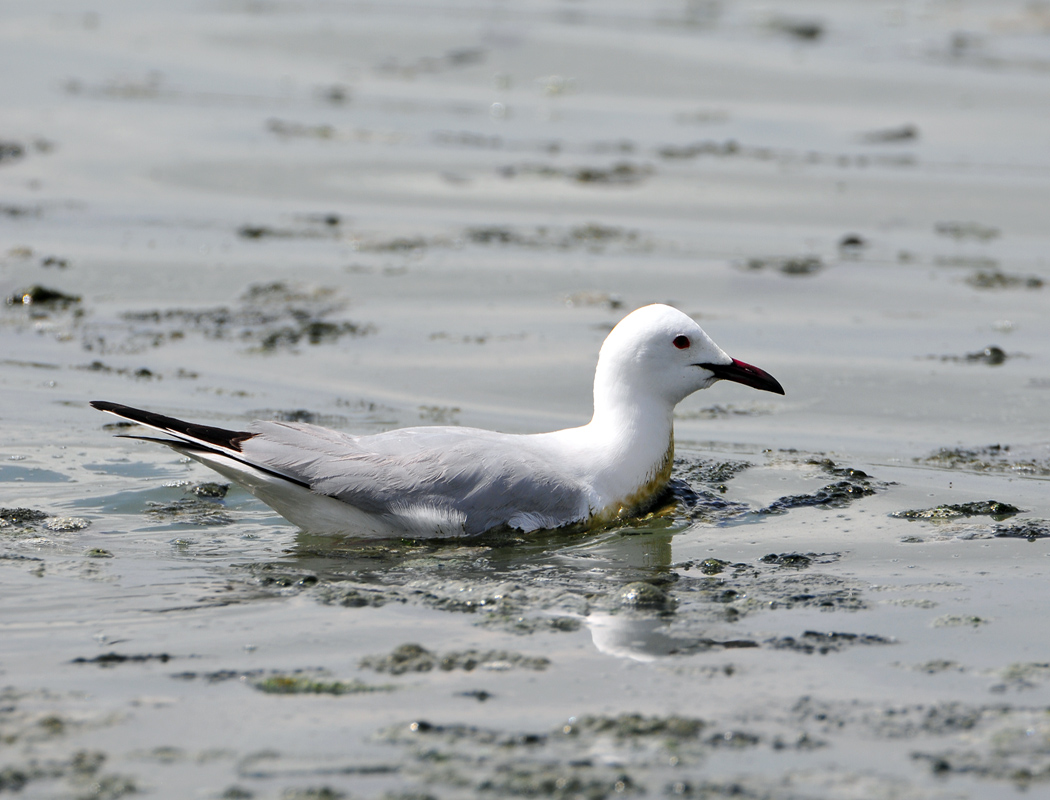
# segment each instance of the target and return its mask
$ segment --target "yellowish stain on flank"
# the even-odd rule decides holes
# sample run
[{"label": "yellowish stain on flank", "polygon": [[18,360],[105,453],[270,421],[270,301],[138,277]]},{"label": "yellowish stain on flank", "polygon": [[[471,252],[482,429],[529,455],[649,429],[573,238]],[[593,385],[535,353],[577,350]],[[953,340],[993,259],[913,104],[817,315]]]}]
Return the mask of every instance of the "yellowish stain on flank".
[{"label": "yellowish stain on flank", "polygon": [[642,486],[622,499],[612,503],[594,515],[590,521],[591,525],[598,526],[633,516],[643,509],[666,488],[671,476],[674,457],[674,440],[672,435],[667,450],[659,464],[650,472]]}]

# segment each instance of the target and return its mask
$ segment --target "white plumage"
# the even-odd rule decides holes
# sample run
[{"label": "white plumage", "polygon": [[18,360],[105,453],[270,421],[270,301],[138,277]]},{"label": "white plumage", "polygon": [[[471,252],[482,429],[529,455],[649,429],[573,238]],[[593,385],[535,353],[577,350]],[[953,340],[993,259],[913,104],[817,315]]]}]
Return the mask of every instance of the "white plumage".
[{"label": "white plumage", "polygon": [[458,427],[406,428],[368,436],[355,436],[308,424],[256,421],[241,432],[203,426],[108,402],[92,402],[94,407],[143,424],[173,438],[156,439],[240,484],[293,523],[310,532],[387,537],[471,536],[502,527],[525,531],[607,521],[642,511],[667,486],[673,455],[672,409],[686,396],[723,378],[783,395],[781,385],[766,372],[728,357],[689,316],[663,304],[634,310],[615,327],[601,347],[594,383],[594,415],[587,425],[548,433],[521,435]]}]

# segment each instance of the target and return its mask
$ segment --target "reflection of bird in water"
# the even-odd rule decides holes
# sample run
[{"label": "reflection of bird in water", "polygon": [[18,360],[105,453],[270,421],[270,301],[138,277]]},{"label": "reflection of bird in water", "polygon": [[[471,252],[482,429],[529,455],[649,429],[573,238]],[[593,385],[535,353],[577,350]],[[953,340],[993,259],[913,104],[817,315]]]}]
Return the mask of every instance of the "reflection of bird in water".
[{"label": "reflection of bird in water", "polygon": [[[611,599],[611,610],[592,610],[584,620],[590,630],[595,647],[604,654],[646,662],[672,655],[683,654],[707,648],[695,640],[671,636],[667,630],[678,602],[663,590],[646,581],[635,581],[622,586]],[[658,561],[648,566],[667,566],[670,560],[670,536],[658,536],[654,550],[645,548]],[[637,561],[638,547],[634,542],[626,553],[628,560]],[[651,537],[631,537],[645,539]]]},{"label": "reflection of bird in water", "polygon": [[684,654],[708,648],[693,639],[677,638],[667,633],[668,621],[658,616],[630,614],[615,614],[607,612],[591,612],[584,621],[590,630],[593,642],[598,651],[607,655],[644,662],[654,661],[666,656]]},{"label": "reflection of bird in water", "polygon": [[527,531],[576,524],[602,524],[643,511],[668,484],[673,457],[673,408],[683,398],[722,379],[783,395],[782,386],[768,373],[727,356],[690,317],[666,305],[651,305],[632,312],[613,329],[601,348],[594,381],[594,415],[588,425],[549,433],[520,435],[457,427],[407,428],[369,436],[354,436],[307,424],[256,420],[242,432],[204,426],[108,402],[92,402],[94,407],[134,421],[173,437],[157,439],[245,487],[292,522],[311,532],[413,537],[473,535],[501,527]]}]

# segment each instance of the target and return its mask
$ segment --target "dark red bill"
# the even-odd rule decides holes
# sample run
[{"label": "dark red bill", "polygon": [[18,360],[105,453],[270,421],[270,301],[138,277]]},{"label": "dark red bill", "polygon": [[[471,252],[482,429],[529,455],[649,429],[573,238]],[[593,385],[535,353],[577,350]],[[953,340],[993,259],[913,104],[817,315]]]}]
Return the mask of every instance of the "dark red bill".
[{"label": "dark red bill", "polygon": [[758,389],[784,395],[784,390],[779,382],[768,373],[761,369],[741,361],[735,359],[729,364],[701,364],[697,365],[715,374],[717,379],[727,380],[743,384]]}]

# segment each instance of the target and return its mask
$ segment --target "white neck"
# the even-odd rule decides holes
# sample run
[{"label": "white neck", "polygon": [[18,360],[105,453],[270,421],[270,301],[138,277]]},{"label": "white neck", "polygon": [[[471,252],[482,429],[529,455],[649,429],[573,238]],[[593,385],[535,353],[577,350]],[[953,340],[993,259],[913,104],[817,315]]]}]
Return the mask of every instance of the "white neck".
[{"label": "white neck", "polygon": [[673,455],[673,404],[660,398],[630,390],[623,382],[603,382],[604,376],[600,369],[595,382],[595,406],[592,421],[583,427],[563,432],[571,441],[578,458],[585,460],[597,507],[591,510],[616,514],[621,504],[636,505],[646,499],[650,492],[661,489],[669,473],[669,460]]},{"label": "white neck", "polygon": [[[588,428],[593,439],[601,442],[606,455],[610,460],[610,467],[636,484],[629,489],[634,490],[642,483],[651,479],[666,459],[668,449],[673,440],[673,407],[652,398],[645,398],[647,402],[630,404],[621,402],[596,404],[594,414]],[[606,393],[605,400],[613,399]]]}]

